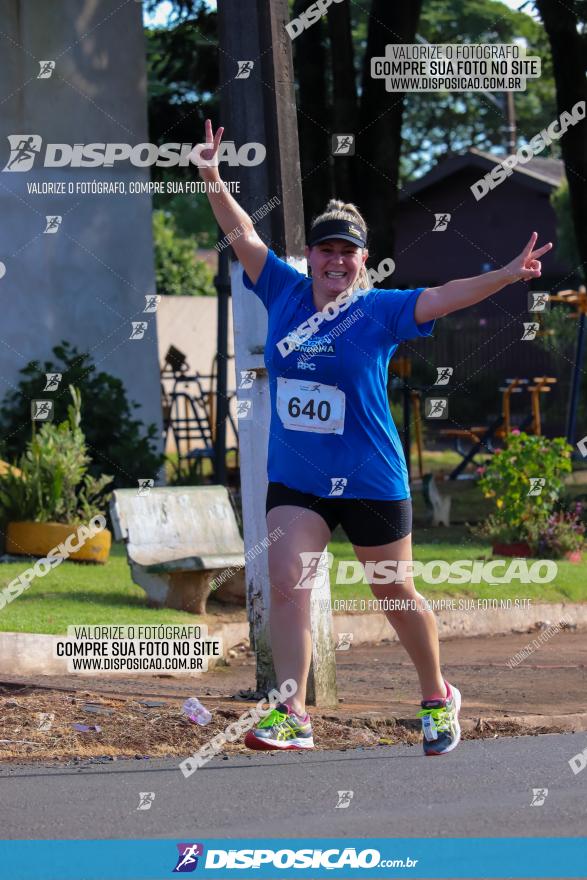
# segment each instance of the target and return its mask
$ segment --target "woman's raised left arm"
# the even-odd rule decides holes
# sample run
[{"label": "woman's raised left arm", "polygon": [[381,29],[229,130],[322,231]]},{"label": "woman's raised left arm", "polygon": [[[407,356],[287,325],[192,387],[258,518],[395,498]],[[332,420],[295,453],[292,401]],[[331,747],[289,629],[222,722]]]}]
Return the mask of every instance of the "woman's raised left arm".
[{"label": "woman's raised left arm", "polygon": [[474,277],[450,281],[438,287],[428,288],[421,293],[417,301],[414,315],[417,324],[424,323],[478,303],[494,293],[511,284],[521,280],[528,281],[541,276],[541,263],[539,258],[553,247],[550,242],[534,251],[538,234],[533,232],[528,243],[521,253],[503,268]]}]

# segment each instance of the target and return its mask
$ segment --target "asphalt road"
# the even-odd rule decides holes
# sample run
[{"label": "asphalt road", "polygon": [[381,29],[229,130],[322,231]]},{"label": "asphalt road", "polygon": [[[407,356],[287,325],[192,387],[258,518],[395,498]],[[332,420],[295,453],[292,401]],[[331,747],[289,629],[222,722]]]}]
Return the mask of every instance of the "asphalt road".
[{"label": "asphalt road", "polygon": [[[25,765],[0,770],[0,819],[3,839],[156,838],[307,837],[583,836],[587,828],[587,769],[574,776],[567,760],[587,747],[587,733],[464,741],[453,754],[435,759],[423,757],[420,746],[383,746],[378,749],[240,756],[227,760],[215,759],[186,780],[173,760],[133,761],[62,768]],[[150,809],[138,809],[140,792],[155,792]],[[544,804],[531,806],[534,788],[549,789]],[[338,791],[353,791],[348,807],[337,807]]]}]

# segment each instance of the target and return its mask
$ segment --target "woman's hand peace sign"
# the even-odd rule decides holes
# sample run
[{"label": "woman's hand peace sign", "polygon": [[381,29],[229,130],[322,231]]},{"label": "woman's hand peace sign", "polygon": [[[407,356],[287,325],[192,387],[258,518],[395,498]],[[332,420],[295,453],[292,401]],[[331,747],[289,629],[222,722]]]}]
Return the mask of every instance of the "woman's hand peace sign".
[{"label": "woman's hand peace sign", "polygon": [[198,166],[200,174],[204,180],[217,178],[218,174],[217,168],[218,164],[218,150],[222,137],[224,131],[224,127],[219,127],[214,136],[211,120],[208,118],[205,122],[205,143],[198,143],[191,152],[188,157],[192,162]]},{"label": "woman's hand peace sign", "polygon": [[520,254],[504,267],[503,271],[506,275],[508,284],[514,283],[521,280],[528,281],[541,276],[541,263],[538,258],[552,249],[553,245],[549,242],[536,250],[534,250],[538,237],[537,233],[533,232],[527,245]]}]

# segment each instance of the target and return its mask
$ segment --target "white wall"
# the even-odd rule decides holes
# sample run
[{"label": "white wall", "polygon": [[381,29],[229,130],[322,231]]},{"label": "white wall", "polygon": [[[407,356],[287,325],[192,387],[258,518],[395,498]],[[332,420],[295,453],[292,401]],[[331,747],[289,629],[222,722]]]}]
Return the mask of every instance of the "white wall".
[{"label": "white wall", "polygon": [[[154,294],[150,198],[132,195],[31,195],[26,188],[29,182],[72,182],[87,180],[148,180],[149,168],[43,168],[44,147],[48,143],[128,143],[133,145],[147,142],[145,51],[141,3],[109,0],[53,0],[49,4],[32,0],[0,0],[0,20],[5,34],[0,55],[0,76],[3,98],[0,120],[0,170],[9,161],[9,134],[42,136],[43,148],[30,171],[0,171],[0,260],[6,264],[6,275],[0,279],[0,399],[16,381],[19,369],[32,359],[44,360],[51,355],[51,347],[65,339],[90,352],[98,368],[122,378],[130,398],[142,405],[135,417],[161,425],[161,417],[155,316],[143,315],[146,294]],[[142,340],[130,340],[131,322],[150,318],[147,332]],[[56,234],[43,234],[46,215],[63,215],[62,226]],[[51,79],[38,79],[39,59],[57,61]]]}]

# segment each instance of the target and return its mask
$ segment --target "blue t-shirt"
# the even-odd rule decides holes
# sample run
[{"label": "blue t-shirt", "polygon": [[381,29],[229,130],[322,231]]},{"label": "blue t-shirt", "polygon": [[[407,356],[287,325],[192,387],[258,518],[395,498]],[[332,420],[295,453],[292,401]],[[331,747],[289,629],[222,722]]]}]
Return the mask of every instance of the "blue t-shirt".
[{"label": "blue t-shirt", "polygon": [[[316,313],[312,290],[312,280],[269,251],[262,272],[255,285],[243,270],[244,285],[258,295],[268,311],[268,329],[264,360],[268,371],[271,401],[271,418],[268,457],[268,479],[295,489],[322,497],[398,500],[410,497],[407,469],[401,443],[390,413],[387,396],[388,363],[402,340],[431,335],[434,320],[417,326],[414,316],[416,301],[423,288],[402,291],[378,289],[356,292],[350,305],[346,303],[332,319],[309,325],[318,330],[306,339],[308,325],[299,327]],[[288,344],[282,341],[297,331]]]}]

